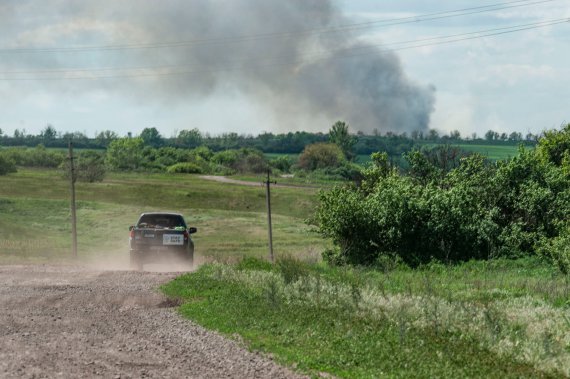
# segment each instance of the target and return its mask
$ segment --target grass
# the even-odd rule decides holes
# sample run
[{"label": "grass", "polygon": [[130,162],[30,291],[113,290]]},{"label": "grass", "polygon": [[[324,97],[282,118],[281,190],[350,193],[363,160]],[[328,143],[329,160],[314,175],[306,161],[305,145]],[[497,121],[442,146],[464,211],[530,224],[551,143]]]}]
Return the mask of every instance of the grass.
[{"label": "grass", "polygon": [[[192,175],[113,173],[101,183],[77,183],[79,251],[81,260],[96,257],[127,257],[127,229],[143,211],[163,209],[183,212],[189,224],[199,229],[194,237],[197,255],[220,263],[205,264],[195,273],[181,276],[162,288],[168,295],[185,300],[179,312],[200,324],[230,336],[239,336],[250,348],[273,354],[277,360],[314,376],[324,372],[343,377],[557,377],[570,374],[570,280],[558,274],[554,268],[534,260],[471,262],[456,266],[428,265],[415,270],[388,264],[383,269],[333,268],[320,262],[320,252],[328,245],[304,223],[315,205],[317,188],[274,188],[272,193],[275,251],[280,260],[273,266],[259,259],[268,255],[264,189],[206,181]],[[0,262],[65,260],[70,251],[68,184],[56,170],[21,169],[18,173],[0,177]]]},{"label": "grass", "polygon": [[507,159],[512,158],[518,155],[518,146],[485,145],[458,144],[458,146],[462,149],[466,151],[478,153],[492,160],[503,160]]},{"label": "grass", "polygon": [[[525,279],[515,263],[512,268],[471,263],[470,269],[458,268],[427,267],[415,273],[400,268],[383,275],[373,270],[332,268],[322,264],[310,264],[284,258],[275,266],[249,259],[235,265],[203,265],[198,272],[182,276],[162,287],[166,295],[184,300],[180,313],[204,326],[230,336],[239,336],[250,348],[272,354],[277,359],[315,377],[324,372],[340,377],[354,378],[391,377],[472,377],[486,378],[555,377],[570,374],[570,320],[565,307],[553,299],[545,300],[544,292],[528,286],[524,296],[510,295],[510,290],[517,286],[507,279],[502,286],[498,279],[502,276]],[[555,287],[566,285],[545,265],[521,262],[521,266],[545,284]],[[476,275],[465,283],[459,274],[463,270],[472,271],[474,265],[478,271],[485,272],[489,281],[480,286],[471,286]],[[447,291],[442,291],[442,284],[464,288],[462,296],[448,298]],[[399,289],[404,279],[412,280],[409,292],[401,293]]]},{"label": "grass", "polygon": [[[182,212],[190,225],[198,227],[199,232],[193,236],[197,254],[209,258],[223,260],[239,259],[244,256],[267,256],[267,228],[265,192],[262,187],[250,187],[212,182],[191,175],[164,174],[110,174],[102,183],[77,183],[79,254],[86,258],[102,254],[126,255],[128,248],[128,226],[134,223],[141,212],[152,210],[169,210]],[[42,170],[20,169],[18,173],[3,176],[0,183],[0,259],[11,261],[36,258],[45,260],[69,256],[70,242],[69,185],[56,170]],[[317,189],[311,188],[273,188],[272,195],[274,238],[274,247],[277,254],[317,254],[327,244],[305,225],[304,219],[310,215],[315,202]]]}]

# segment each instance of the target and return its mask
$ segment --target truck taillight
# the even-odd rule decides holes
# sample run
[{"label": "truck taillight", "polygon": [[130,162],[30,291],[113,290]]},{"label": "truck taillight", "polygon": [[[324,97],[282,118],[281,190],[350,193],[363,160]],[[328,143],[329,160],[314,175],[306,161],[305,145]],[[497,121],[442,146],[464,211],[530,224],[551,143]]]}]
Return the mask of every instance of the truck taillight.
[{"label": "truck taillight", "polygon": [[130,233],[130,238],[133,239],[134,239],[135,235],[135,231],[133,230],[131,230]]},{"label": "truck taillight", "polygon": [[189,234],[187,230],[185,230],[183,234],[184,236],[184,240],[188,240],[189,236]]}]

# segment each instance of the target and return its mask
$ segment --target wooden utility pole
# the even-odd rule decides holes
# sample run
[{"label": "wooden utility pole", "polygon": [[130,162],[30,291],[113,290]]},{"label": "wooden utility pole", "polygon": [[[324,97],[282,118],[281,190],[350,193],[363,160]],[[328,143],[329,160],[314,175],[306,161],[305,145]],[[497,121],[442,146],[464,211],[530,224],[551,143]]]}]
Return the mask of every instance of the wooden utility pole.
[{"label": "wooden utility pole", "polygon": [[76,219],[76,212],[75,189],[75,185],[76,177],[74,165],[73,146],[71,139],[69,141],[69,153],[68,160],[69,158],[70,178],[70,182],[71,202],[70,206],[71,210],[72,234],[72,247],[73,257],[77,259],[77,242]]},{"label": "wooden utility pole", "polygon": [[273,242],[272,239],[272,228],[271,211],[270,188],[271,183],[276,184],[276,182],[270,182],[270,173],[268,169],[267,174],[267,178],[265,182],[266,190],[267,211],[268,219],[268,229],[269,245],[269,249],[270,259],[273,264],[274,262]]}]

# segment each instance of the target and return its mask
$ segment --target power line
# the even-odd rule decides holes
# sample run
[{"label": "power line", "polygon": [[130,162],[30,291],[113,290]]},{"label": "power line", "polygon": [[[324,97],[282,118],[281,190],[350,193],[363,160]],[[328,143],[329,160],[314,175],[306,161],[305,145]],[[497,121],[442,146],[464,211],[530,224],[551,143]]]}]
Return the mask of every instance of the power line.
[{"label": "power line", "polygon": [[0,48],[0,54],[17,53],[66,53],[117,50],[150,49],[161,48],[180,47],[209,44],[222,44],[240,42],[246,42],[277,37],[288,38],[300,35],[345,32],[365,28],[372,28],[385,27],[436,20],[495,11],[541,4],[552,2],[558,0],[516,0],[508,2],[432,13],[420,15],[348,24],[324,28],[318,28],[295,31],[256,34],[230,37],[208,38],[183,41],[176,41],[160,43],[150,43],[115,45],[86,46],[50,48]]},{"label": "power line", "polygon": [[[336,56],[336,58],[345,58],[417,48],[447,44],[529,30],[570,22],[569,18],[563,18],[519,25],[489,29],[465,33],[413,40],[345,48],[316,53],[312,56],[306,54],[301,58],[288,62],[278,62],[271,64],[251,65],[252,70],[267,67],[296,65],[329,58],[333,54],[350,52],[360,50],[366,52],[355,54],[347,54],[343,56]],[[235,66],[215,69],[195,70],[184,70],[165,72],[134,73],[88,76],[78,76],[19,78],[0,78],[1,81],[60,80],[75,79],[97,79],[128,78],[160,76],[185,75],[203,73],[211,73],[224,71],[247,70],[249,67]],[[151,70],[177,68],[189,68],[193,65],[173,65],[169,66],[152,66],[132,68],[122,68],[118,69],[110,68],[70,70],[59,71],[61,70],[47,71],[51,73],[88,73],[106,71]],[[21,74],[46,73],[46,71],[21,71],[17,72],[5,72],[0,74],[4,75],[17,73]],[[245,60],[230,62],[228,63],[247,63],[252,59],[258,62],[263,59],[258,58],[250,58]],[[282,56],[264,59],[265,61],[280,61],[287,58]],[[396,46],[405,45],[401,47],[389,48],[385,46]],[[369,53],[365,50],[374,50]]]},{"label": "power line", "polygon": [[[487,35],[480,36],[481,33],[489,33],[513,30],[513,31],[528,30],[529,27],[535,28],[554,25],[561,23],[569,22],[570,19],[564,18],[560,19],[554,19],[531,23],[489,29],[463,33],[411,40],[373,44],[368,44],[365,46],[350,47],[323,52],[311,53],[318,56],[341,51],[348,51],[374,49],[390,46],[405,45],[414,45],[413,47],[419,47],[430,46],[424,44],[416,46],[419,43],[471,36],[477,36],[479,39]],[[177,68],[188,68],[194,66],[185,64],[181,65],[176,65],[144,66],[122,67],[76,68],[44,70],[28,70],[8,71],[0,72],[1,75],[24,74],[41,74],[64,73],[100,72],[111,71],[125,71],[148,70],[159,70]],[[227,61],[229,63],[245,63],[249,62],[253,59],[257,62],[261,60],[268,61],[279,60],[288,58],[290,56],[275,56],[267,58],[250,58]],[[383,49],[386,51],[394,51],[399,49],[394,48],[392,49]],[[303,54],[305,59],[311,54]],[[493,35],[502,34],[498,33]]]}]

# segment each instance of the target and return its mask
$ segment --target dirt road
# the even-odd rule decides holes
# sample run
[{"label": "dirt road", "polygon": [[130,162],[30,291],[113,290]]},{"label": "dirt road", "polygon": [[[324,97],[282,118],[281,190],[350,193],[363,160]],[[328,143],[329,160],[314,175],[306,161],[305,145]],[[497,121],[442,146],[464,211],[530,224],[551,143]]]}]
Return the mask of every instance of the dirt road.
[{"label": "dirt road", "polygon": [[[263,187],[263,181],[261,178],[259,182],[255,182],[240,180],[232,179],[224,176],[206,175],[201,175],[200,178],[207,180],[230,184],[234,184],[253,187]],[[272,184],[272,187],[285,188],[321,188],[313,185],[305,185],[283,184]]]},{"label": "dirt road", "polygon": [[175,274],[121,271],[98,271],[84,267],[50,266],[0,266],[0,378],[85,377],[128,378],[148,377],[251,378],[289,378],[298,376],[263,356],[248,351],[237,342],[229,340],[179,317],[172,306],[156,289],[159,285],[173,278]]}]

